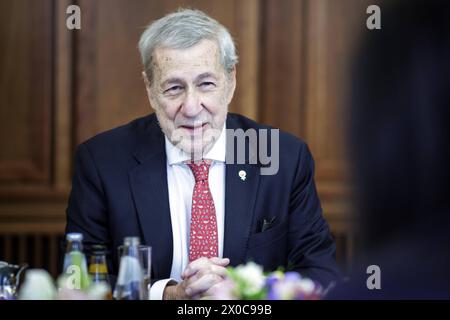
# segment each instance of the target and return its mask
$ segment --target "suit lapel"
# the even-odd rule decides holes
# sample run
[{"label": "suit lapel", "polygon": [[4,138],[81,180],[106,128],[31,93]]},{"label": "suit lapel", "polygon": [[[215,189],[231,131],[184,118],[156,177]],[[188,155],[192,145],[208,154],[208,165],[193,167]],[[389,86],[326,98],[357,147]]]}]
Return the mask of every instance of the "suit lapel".
[{"label": "suit lapel", "polygon": [[142,233],[146,244],[152,246],[152,261],[153,273],[155,278],[166,278],[170,277],[173,249],[172,231],[167,181],[167,172],[164,142],[164,137],[154,120],[150,128],[144,136],[136,153],[135,156],[140,164],[129,172],[129,179],[134,200],[137,211]]},{"label": "suit lapel", "polygon": [[[152,266],[155,279],[169,278],[173,256],[173,243],[167,180],[167,173],[164,137],[154,117],[148,129],[146,129],[135,155],[139,165],[129,172],[130,184],[141,228],[145,243],[152,246]],[[225,211],[224,244],[223,256],[229,258],[233,266],[244,262],[247,244],[251,229],[254,213],[254,209],[260,177],[259,166],[255,164],[248,164],[248,157],[245,164],[227,164],[225,180]],[[236,129],[240,127],[235,120],[229,117],[227,123],[227,129]],[[239,175],[239,171],[244,171],[246,175],[244,181]]]},{"label": "suit lapel", "polygon": [[[260,175],[259,166],[255,164],[248,164],[248,156],[245,164],[237,164],[235,160],[233,164],[226,164],[225,193],[225,215],[224,244],[223,257],[230,258],[231,264],[235,266],[244,262],[247,244],[251,229],[254,213],[254,206],[256,199]],[[237,129],[238,125],[233,118],[228,118],[227,123],[227,129]],[[241,179],[240,172],[245,173],[245,179]],[[230,142],[227,136],[227,151]]]},{"label": "suit lapel", "polygon": [[[254,210],[254,204],[256,197],[259,181],[259,171],[258,166],[246,164],[244,165],[232,164],[226,166],[225,209],[224,247],[223,257],[230,258],[231,264],[236,265],[243,263],[245,256],[245,251],[252,223]],[[238,174],[242,170],[246,171],[246,177],[245,181],[241,180]]]}]

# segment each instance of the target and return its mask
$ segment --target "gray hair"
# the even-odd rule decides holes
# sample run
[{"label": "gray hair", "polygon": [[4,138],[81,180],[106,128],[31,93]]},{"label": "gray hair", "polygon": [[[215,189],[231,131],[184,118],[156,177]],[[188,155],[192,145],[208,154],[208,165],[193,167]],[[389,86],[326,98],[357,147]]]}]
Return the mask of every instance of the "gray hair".
[{"label": "gray hair", "polygon": [[227,72],[231,72],[238,62],[238,58],[234,42],[229,32],[224,26],[201,11],[188,9],[181,9],[178,11],[167,15],[155,21],[148,26],[141,37],[138,46],[145,72],[151,82],[153,77],[152,66],[153,54],[156,48],[163,46],[176,49],[185,49],[193,46],[205,39],[216,41],[220,52],[220,56],[221,64]]}]

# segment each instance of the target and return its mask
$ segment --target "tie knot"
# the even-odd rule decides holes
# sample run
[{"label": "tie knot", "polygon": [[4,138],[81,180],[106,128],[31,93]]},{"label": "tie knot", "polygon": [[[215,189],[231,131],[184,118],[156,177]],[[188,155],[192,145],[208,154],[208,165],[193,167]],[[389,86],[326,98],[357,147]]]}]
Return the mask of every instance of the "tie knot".
[{"label": "tie knot", "polygon": [[208,180],[209,169],[211,164],[210,162],[203,160],[199,162],[194,162],[188,163],[188,165],[192,171],[194,175],[195,181],[196,182]]}]

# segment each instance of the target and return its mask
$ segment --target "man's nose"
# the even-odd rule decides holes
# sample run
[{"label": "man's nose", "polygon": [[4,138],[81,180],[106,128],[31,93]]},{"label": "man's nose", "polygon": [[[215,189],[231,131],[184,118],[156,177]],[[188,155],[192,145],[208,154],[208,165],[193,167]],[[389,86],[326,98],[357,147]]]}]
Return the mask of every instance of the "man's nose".
[{"label": "man's nose", "polygon": [[184,116],[187,117],[194,117],[198,115],[201,111],[203,107],[202,106],[201,100],[199,94],[193,90],[188,90],[186,93],[185,98],[183,102],[181,110]]}]

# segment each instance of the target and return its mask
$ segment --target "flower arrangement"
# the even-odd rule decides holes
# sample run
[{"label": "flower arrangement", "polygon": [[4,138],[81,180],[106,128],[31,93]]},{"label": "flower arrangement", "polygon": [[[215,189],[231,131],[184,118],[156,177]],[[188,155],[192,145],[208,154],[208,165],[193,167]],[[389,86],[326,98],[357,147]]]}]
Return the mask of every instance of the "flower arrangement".
[{"label": "flower arrangement", "polygon": [[269,273],[264,273],[262,267],[252,262],[246,264],[238,266],[234,268],[230,267],[227,269],[228,274],[222,286],[218,287],[213,294],[213,299],[228,300],[320,300],[323,296],[323,289],[319,284],[307,278],[302,277],[298,272],[284,272],[280,270]]}]

